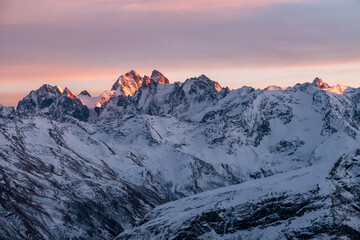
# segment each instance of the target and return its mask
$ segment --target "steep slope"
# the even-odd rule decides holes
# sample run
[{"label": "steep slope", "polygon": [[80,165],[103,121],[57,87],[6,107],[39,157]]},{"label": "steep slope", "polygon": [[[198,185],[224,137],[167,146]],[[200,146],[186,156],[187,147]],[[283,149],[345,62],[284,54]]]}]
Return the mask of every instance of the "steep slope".
[{"label": "steep slope", "polygon": [[54,103],[59,96],[63,93],[63,91],[60,87],[56,86],[51,86],[47,84],[45,84],[37,90],[35,91],[31,91],[29,95],[28,95],[22,100],[18,103],[17,110],[19,114],[26,115],[33,114],[44,109],[46,109],[51,106],[50,105]]},{"label": "steep slope", "polygon": [[111,89],[115,91],[117,95],[131,96],[134,95],[135,91],[139,89],[141,87],[142,83],[142,79],[140,75],[132,69],[131,71],[125,74],[120,76],[116,82],[114,84]]},{"label": "steep slope", "polygon": [[9,239],[28,239],[99,238],[110,238],[121,232],[126,227],[133,224],[135,220],[141,217],[150,209],[164,201],[165,197],[160,196],[151,189],[131,183],[130,178],[124,179],[119,176],[112,163],[124,160],[102,141],[92,138],[81,125],[73,124],[57,123],[41,118],[35,118],[10,124],[0,127],[1,149],[1,183],[0,214],[3,223],[0,228],[2,238]]},{"label": "steep slope", "polygon": [[12,107],[5,107],[0,104],[0,119],[4,121],[4,120],[9,119],[14,119],[15,115],[15,109]]},{"label": "steep slope", "polygon": [[156,82],[163,84],[170,84],[170,82],[162,73],[157,70],[153,70],[153,71],[150,78]]},{"label": "steep slope", "polygon": [[65,88],[64,92],[57,98],[56,102],[51,105],[49,109],[49,112],[52,117],[59,120],[60,121],[65,118],[66,120],[66,116],[70,116],[81,121],[87,121],[89,117],[89,111],[88,109],[82,101],[78,98],[67,88]]},{"label": "steep slope", "polygon": [[130,114],[139,114],[143,113],[153,115],[170,115],[182,119],[187,119],[197,113],[203,111],[207,108],[217,103],[219,99],[223,98],[228,92],[226,89],[222,89],[219,84],[202,75],[201,77],[188,79],[183,83],[177,82],[173,84],[163,84],[152,79],[149,80],[149,84],[145,84],[130,98],[121,95],[111,100],[103,107],[101,118],[111,118],[115,115]]},{"label": "steep slope", "polygon": [[[0,199],[0,233],[6,239],[48,239],[77,238],[110,239],[126,230],[122,237],[139,237],[139,233],[152,237],[169,237],[165,231],[186,237],[190,229],[182,232],[180,225],[189,226],[193,215],[184,216],[171,228],[167,219],[158,220],[155,215],[166,214],[166,210],[156,210],[144,219],[147,223],[140,221],[151,209],[161,204],[222,187],[238,184],[234,189],[246,188],[240,192],[248,192],[260,204],[262,199],[274,205],[265,195],[258,199],[255,184],[266,193],[265,182],[277,184],[279,195],[287,191],[290,199],[301,203],[303,198],[315,198],[314,202],[318,201],[317,195],[305,194],[319,180],[329,182],[326,178],[339,157],[354,150],[359,137],[360,105],[360,90],[348,87],[330,87],[316,78],[313,83],[298,84],[288,89],[262,90],[245,87],[230,91],[203,75],[170,85],[165,77],[157,72],[151,77],[141,77],[133,70],[117,81],[108,95],[94,98],[87,94],[73,95],[70,90],[46,85],[26,96],[19,104],[17,109],[0,107],[0,160],[1,174],[0,185],[2,193]],[[209,233],[222,236],[216,227],[198,233],[206,237]],[[299,192],[290,192],[293,177],[300,183]],[[236,236],[248,237],[242,228],[235,228],[231,233],[242,230]],[[186,210],[179,208],[168,212],[175,216]],[[222,232],[223,219],[215,217],[214,224],[219,224]],[[152,221],[159,222],[159,230],[148,224]],[[319,198],[330,196],[331,191],[326,190]],[[216,199],[215,192],[209,192],[206,196]],[[309,175],[309,184],[300,175]],[[196,217],[202,214],[202,209],[196,209]],[[266,221],[255,226],[264,229]],[[251,216],[251,212],[244,212],[239,214]],[[141,226],[132,230],[138,221]],[[194,204],[202,204],[194,199]],[[246,200],[241,200],[247,207]],[[321,175],[312,174],[319,171]],[[280,184],[280,180],[288,183]]]},{"label": "steep slope", "polygon": [[230,187],[217,189],[159,206],[149,213],[139,224],[136,228],[126,231],[115,239],[246,239],[358,239],[360,234],[360,216],[359,202],[360,188],[358,184],[360,166],[359,149],[355,154],[343,155],[336,162],[331,159],[327,162],[282,174],[275,175],[264,179],[255,180]]},{"label": "steep slope", "polygon": [[17,114],[21,117],[44,116],[61,121],[70,117],[83,121],[87,121],[89,116],[89,111],[82,101],[78,98],[67,88],[64,90],[57,86],[52,86],[45,84],[36,91],[31,91],[30,94],[25,97],[18,103],[17,110]]},{"label": "steep slope", "polygon": [[113,85],[111,90],[106,90],[100,95],[96,97],[91,97],[89,93],[85,90],[80,93],[77,97],[88,107],[90,116],[89,118],[89,122],[93,122],[97,121],[98,117],[103,106],[109,101],[116,96],[129,97],[133,96],[141,87],[145,88],[150,85],[150,80],[160,84],[170,84],[170,81],[160,72],[154,69],[150,77],[145,75],[142,79],[139,74],[133,70],[131,71],[125,74],[121,75]]}]

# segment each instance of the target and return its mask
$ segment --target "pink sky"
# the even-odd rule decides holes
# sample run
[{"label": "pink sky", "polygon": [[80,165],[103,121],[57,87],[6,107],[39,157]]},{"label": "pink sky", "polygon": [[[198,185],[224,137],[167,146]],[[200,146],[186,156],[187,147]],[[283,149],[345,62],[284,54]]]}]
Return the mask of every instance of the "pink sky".
[{"label": "pink sky", "polygon": [[360,26],[360,2],[356,0],[301,0],[257,0],[253,1],[231,0],[226,1],[210,0],[77,0],[0,0],[0,105],[14,105],[32,89],[36,89],[44,83],[69,87],[75,94],[86,88],[93,95],[110,88],[119,75],[134,69],[142,75],[149,75],[154,68],[164,73],[172,81],[184,81],[186,78],[204,74],[223,85],[234,89],[245,85],[262,88],[272,84],[285,87],[296,83],[310,81],[318,75],[330,84],[340,83],[360,88]]}]

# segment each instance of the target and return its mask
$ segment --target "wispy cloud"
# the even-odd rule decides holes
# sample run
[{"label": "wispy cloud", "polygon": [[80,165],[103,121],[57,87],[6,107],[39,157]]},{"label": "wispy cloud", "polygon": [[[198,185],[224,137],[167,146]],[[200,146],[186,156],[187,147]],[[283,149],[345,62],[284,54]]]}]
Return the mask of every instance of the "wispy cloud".
[{"label": "wispy cloud", "polygon": [[[254,69],[272,69],[273,76],[280,76],[284,69],[316,68],[333,64],[352,64],[360,61],[360,29],[357,24],[360,20],[360,2],[353,0],[331,0],[327,1],[311,0],[267,0],[243,1],[187,0],[183,1],[167,0],[76,0],[14,0],[10,1],[0,0],[0,83],[4,93],[9,83],[72,82],[105,79],[110,83],[120,74],[133,68],[147,75],[154,67],[162,70],[176,80],[184,80],[185,72],[194,73],[208,73],[219,76],[216,72],[241,73],[246,77],[254,77],[244,72]],[[241,76],[236,75],[238,82],[230,81],[235,87],[246,82]],[[279,82],[284,81],[279,77]]]}]

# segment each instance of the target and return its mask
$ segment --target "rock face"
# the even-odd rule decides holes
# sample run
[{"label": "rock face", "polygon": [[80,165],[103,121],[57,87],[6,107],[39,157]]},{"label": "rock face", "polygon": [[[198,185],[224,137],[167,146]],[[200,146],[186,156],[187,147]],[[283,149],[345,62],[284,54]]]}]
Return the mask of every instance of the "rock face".
[{"label": "rock face", "polygon": [[52,119],[62,121],[68,117],[72,117],[81,121],[87,121],[89,115],[89,111],[87,107],[68,89],[63,90],[57,86],[52,86],[45,84],[36,91],[32,91],[22,100],[18,104],[17,109],[17,113],[21,116],[47,116]]},{"label": "rock face", "polygon": [[159,83],[164,84],[170,84],[170,82],[163,74],[156,70],[153,70],[153,71],[150,78]]},{"label": "rock face", "polygon": [[17,109],[18,113],[22,114],[23,115],[30,115],[47,108],[54,103],[57,99],[63,92],[63,91],[60,87],[56,86],[51,86],[47,84],[45,84],[37,90],[35,91],[31,91],[29,95],[28,95],[22,100],[18,103]]},{"label": "rock face", "polygon": [[321,79],[317,77],[318,78],[315,78],[312,84],[312,85],[317,86],[322,89],[329,88],[329,85],[326,83]]},{"label": "rock face", "polygon": [[265,237],[271,239],[358,239],[360,231],[359,223],[360,219],[359,198],[360,188],[357,184],[359,180],[360,159],[357,154],[352,153],[351,155],[344,155],[335,162],[332,168],[326,168],[321,172],[318,166],[307,167],[298,171],[275,175],[267,178],[252,181],[230,187],[218,189],[165,204],[154,209],[140,222],[138,226],[119,235],[116,239],[250,239],[261,239]]},{"label": "rock face", "polygon": [[119,95],[130,96],[134,95],[135,91],[139,89],[140,88],[142,83],[142,79],[140,75],[132,69],[131,71],[125,74],[120,76],[116,82],[114,84],[111,89],[112,90],[116,91]]},{"label": "rock face", "polygon": [[83,90],[79,95],[91,97],[91,95],[87,92],[89,91]]},{"label": "rock face", "polygon": [[263,90],[246,87],[230,91],[203,75],[172,84],[166,82],[165,77],[141,77],[134,70],[119,78],[112,88],[96,98],[81,94],[76,96],[68,89],[44,85],[19,102],[17,109],[0,106],[0,233],[1,239],[133,239],[261,239],[265,236],[271,239],[301,239],[305,238],[326,239],[356,239],[359,233],[359,162],[360,89],[342,86],[340,92],[331,87],[322,88],[323,84],[302,83],[286,89]]},{"label": "rock face", "polygon": [[86,121],[89,117],[89,111],[88,109],[79,98],[78,98],[68,89],[66,87],[64,91],[54,104],[52,104],[49,110],[50,115],[56,119],[60,120],[61,121],[64,117],[69,116],[70,116],[77,119],[81,121]]},{"label": "rock face", "polygon": [[0,125],[2,121],[3,122],[10,121],[14,120],[15,116],[15,111],[14,107],[5,107],[0,104]]}]

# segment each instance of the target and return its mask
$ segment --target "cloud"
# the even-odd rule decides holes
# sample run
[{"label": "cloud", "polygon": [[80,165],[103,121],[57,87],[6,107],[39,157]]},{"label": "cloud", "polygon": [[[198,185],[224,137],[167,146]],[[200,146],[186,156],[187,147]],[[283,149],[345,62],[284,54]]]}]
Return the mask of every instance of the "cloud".
[{"label": "cloud", "polygon": [[[294,3],[318,2],[320,0],[225,0],[133,0],[35,0],[31,1],[25,0],[0,0],[0,25],[25,24],[34,23],[32,24],[47,23],[62,23],[68,20],[87,18],[91,16],[111,13],[112,14],[138,15],[150,13],[151,14],[165,13],[178,14],[185,13],[201,15],[209,13],[214,14],[214,17],[221,18],[229,17],[236,10],[235,15],[240,13],[246,15],[253,9],[257,9],[266,6],[280,5]],[[335,2],[343,2],[347,0],[331,0],[330,3]]]},{"label": "cloud", "polygon": [[[243,1],[188,0],[182,1],[166,0],[80,0],[76,1],[70,0],[16,0],[8,1],[0,0],[0,84],[5,92],[9,83],[76,82],[99,79],[108,81],[102,86],[112,83],[119,75],[133,68],[147,75],[154,68],[162,70],[176,80],[185,80],[186,74],[209,73],[218,76],[225,71],[229,73],[243,72],[261,69],[272,69],[274,76],[280,76],[283,69],[304,69],[343,64],[351,64],[360,60],[360,29],[357,24],[360,20],[360,5],[359,1],[331,0],[327,1],[311,0],[299,1],[295,0]],[[239,78],[238,82],[230,81],[235,87],[245,82]],[[253,78],[253,75],[246,74],[243,76]],[[30,88],[34,85],[22,85]]]},{"label": "cloud", "polygon": [[[99,67],[104,66],[123,68],[136,65],[142,68],[149,64],[162,67],[197,65],[203,68],[210,67],[233,67],[272,66],[318,64],[325,62],[357,61],[360,55],[360,30],[355,23],[360,22],[359,5],[351,3],[331,2],[326,4],[316,3],[302,3],[281,5],[263,10],[259,13],[245,17],[240,16],[229,19],[219,19],[214,15],[196,15],[188,13],[175,14],[164,12],[155,15],[151,13],[135,14],[128,12],[119,15],[113,12],[86,15],[82,10],[75,18],[67,18],[58,24],[45,22],[36,24],[30,23],[5,26],[1,27],[0,48],[2,54],[1,65],[17,64],[21,65],[51,63],[55,65],[70,65],[82,67]],[[148,4],[161,1],[124,1],[128,3]],[[244,4],[245,1],[228,1],[227,4]],[[223,12],[236,16],[236,9]],[[114,1],[89,1],[97,4]],[[254,1],[259,4],[269,3],[269,1]],[[65,0],[63,4],[73,4],[70,0]],[[53,3],[55,1],[41,0]],[[76,3],[82,5],[81,1]],[[205,1],[194,1],[198,3]]]},{"label": "cloud", "polygon": [[[298,2],[301,0],[254,0],[250,1],[246,0],[221,0],[223,1],[215,0],[184,0],[180,1],[174,0],[155,0],[151,1],[147,0],[133,0],[135,1],[130,1],[123,7],[130,10],[141,11],[178,11],[197,11],[212,10],[221,8],[240,7],[246,8],[253,7],[257,7],[271,4],[280,3],[285,3]],[[113,2],[112,0],[107,2]]]}]

